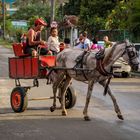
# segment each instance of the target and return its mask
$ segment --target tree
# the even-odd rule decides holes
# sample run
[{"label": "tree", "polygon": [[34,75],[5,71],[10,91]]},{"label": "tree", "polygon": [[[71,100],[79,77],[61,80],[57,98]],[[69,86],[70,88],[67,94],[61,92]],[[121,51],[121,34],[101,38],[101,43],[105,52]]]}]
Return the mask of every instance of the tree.
[{"label": "tree", "polygon": [[28,20],[32,17],[36,16],[40,17],[44,17],[44,18],[50,14],[50,9],[48,5],[39,4],[41,5],[31,4],[33,5],[28,5],[24,7],[19,8],[19,9],[16,13],[11,16],[12,19],[21,20]]},{"label": "tree", "polygon": [[48,4],[49,2],[49,0],[16,0],[15,4],[19,7],[21,7],[32,4]]},{"label": "tree", "polygon": [[97,0],[81,0],[80,11],[80,27],[83,27],[81,28],[88,31],[88,32],[96,34],[97,33],[99,29],[104,29],[105,27],[105,20],[108,14],[115,6],[115,3],[111,1]]},{"label": "tree", "polygon": [[130,15],[130,9],[131,3],[129,2],[127,2],[124,0],[120,1],[119,0],[116,4],[115,8],[114,9],[113,8],[111,12],[106,19],[106,21],[105,28],[108,29],[112,30],[115,29],[127,29],[128,27],[128,19]]},{"label": "tree", "polygon": [[69,0],[69,2],[65,4],[63,8],[64,12],[64,15],[79,15],[80,14],[80,10],[81,2],[83,0]]},{"label": "tree", "polygon": [[138,0],[131,0],[131,12],[129,18],[129,26],[128,26],[131,32],[133,33],[134,37],[136,37],[138,41],[139,38],[139,42],[140,40],[140,19],[139,21],[140,17],[140,1]]}]

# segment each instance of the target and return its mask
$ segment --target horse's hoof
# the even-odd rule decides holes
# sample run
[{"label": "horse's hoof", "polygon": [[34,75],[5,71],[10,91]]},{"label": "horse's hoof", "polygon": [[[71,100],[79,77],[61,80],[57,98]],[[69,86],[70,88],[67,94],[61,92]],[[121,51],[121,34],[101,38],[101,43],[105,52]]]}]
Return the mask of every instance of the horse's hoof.
[{"label": "horse's hoof", "polygon": [[51,112],[54,112],[55,111],[55,107],[53,106],[51,106],[50,109]]},{"label": "horse's hoof", "polygon": [[90,120],[89,116],[84,116],[84,120],[86,121],[90,121],[91,119]]},{"label": "horse's hoof", "polygon": [[124,120],[123,116],[121,115],[117,115],[117,116],[120,120]]},{"label": "horse's hoof", "polygon": [[62,116],[66,116],[68,114],[64,111],[62,111]]}]

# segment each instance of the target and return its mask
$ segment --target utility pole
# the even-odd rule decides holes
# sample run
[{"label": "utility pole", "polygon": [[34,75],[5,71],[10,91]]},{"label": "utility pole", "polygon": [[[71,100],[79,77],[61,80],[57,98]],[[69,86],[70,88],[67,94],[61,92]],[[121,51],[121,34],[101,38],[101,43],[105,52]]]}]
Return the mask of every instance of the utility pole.
[{"label": "utility pole", "polygon": [[53,20],[54,22],[55,10],[55,0],[51,0],[51,14],[50,12],[51,17],[51,21],[50,24]]},{"label": "utility pole", "polygon": [[3,6],[2,5],[3,9],[3,39],[5,39],[5,0],[1,1],[3,2],[2,4]]}]

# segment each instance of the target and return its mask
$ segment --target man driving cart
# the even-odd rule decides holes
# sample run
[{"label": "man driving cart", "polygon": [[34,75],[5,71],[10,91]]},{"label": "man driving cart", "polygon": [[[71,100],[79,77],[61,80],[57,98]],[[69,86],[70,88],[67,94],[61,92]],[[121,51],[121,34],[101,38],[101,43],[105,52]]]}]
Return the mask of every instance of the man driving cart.
[{"label": "man driving cart", "polygon": [[35,20],[34,25],[34,26],[30,28],[27,34],[26,46],[24,50],[24,53],[27,54],[28,54],[34,57],[37,56],[38,52],[38,50],[40,50],[40,54],[42,55],[51,54],[51,50],[50,52],[46,44],[46,41],[42,40],[41,37],[41,32],[47,24],[43,19],[39,18]]}]

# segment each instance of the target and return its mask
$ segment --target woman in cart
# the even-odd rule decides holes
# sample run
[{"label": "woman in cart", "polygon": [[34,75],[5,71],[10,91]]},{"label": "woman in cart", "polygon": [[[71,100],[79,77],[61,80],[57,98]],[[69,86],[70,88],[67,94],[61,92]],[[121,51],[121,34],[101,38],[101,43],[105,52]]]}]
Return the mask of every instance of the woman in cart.
[{"label": "woman in cart", "polygon": [[30,54],[32,56],[37,56],[37,50],[40,49],[40,54],[42,55],[51,54],[51,50],[50,52],[46,45],[46,42],[42,40],[41,39],[41,31],[43,30],[44,26],[47,26],[47,22],[46,24],[45,21],[43,19],[39,18],[37,19],[36,19],[34,23],[34,27],[30,28],[27,34],[27,40],[25,50],[24,49],[25,54]]}]

